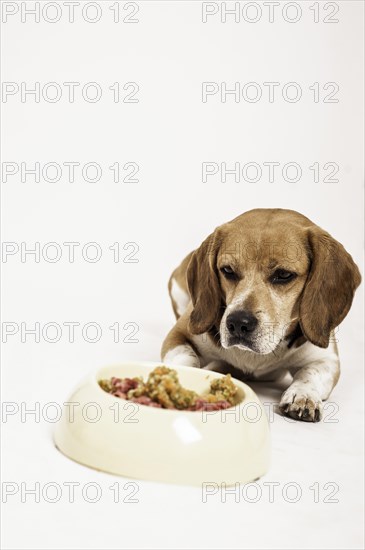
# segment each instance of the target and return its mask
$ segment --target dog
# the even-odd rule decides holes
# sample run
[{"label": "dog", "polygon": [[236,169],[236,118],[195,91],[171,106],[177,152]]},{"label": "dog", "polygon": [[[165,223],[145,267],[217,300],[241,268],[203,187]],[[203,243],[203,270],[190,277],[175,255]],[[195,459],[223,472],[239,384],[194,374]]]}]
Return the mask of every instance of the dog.
[{"label": "dog", "polygon": [[321,419],[323,407],[322,402],[328,398],[340,376],[340,366],[334,331],[346,316],[351,306],[355,291],[361,281],[360,273],[351,256],[341,244],[303,215],[295,211],[280,209],[254,209],[218,227],[204,241],[199,248],[188,255],[171,275],[168,286],[172,305],[177,321],[163,342],[161,356],[164,362],[174,365],[183,365],[225,372],[229,366],[239,369],[250,379],[259,380],[277,379],[290,371],[292,382],[281,398],[279,409],[283,414],[302,421],[316,422]]}]

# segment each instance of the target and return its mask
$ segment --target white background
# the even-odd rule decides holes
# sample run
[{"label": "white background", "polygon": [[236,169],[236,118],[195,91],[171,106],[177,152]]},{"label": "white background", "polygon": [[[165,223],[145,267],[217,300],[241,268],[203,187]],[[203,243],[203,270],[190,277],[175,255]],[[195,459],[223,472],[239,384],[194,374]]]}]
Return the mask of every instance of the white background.
[{"label": "white background", "polygon": [[[34,87],[34,83],[58,82],[64,94],[56,104],[15,94],[2,103],[4,135],[2,162],[33,163],[96,162],[103,168],[102,178],[93,184],[83,180],[78,170],[74,183],[69,183],[66,169],[58,183],[38,182],[30,174],[23,183],[18,172],[2,184],[3,207],[2,240],[32,248],[56,241],[63,251],[60,260],[54,263],[28,255],[22,263],[20,252],[3,260],[2,322],[15,322],[20,329],[3,346],[3,400],[29,405],[65,401],[76,383],[94,368],[127,359],[158,360],[161,343],[174,322],[166,287],[171,270],[218,225],[253,207],[277,207],[295,209],[308,216],[342,242],[360,266],[362,261],[363,69],[363,2],[357,1],[337,2],[339,23],[323,23],[332,10],[319,1],[319,22],[314,24],[313,2],[300,2],[301,16],[296,24],[284,21],[285,2],[276,8],[274,21],[270,24],[268,8],[261,3],[262,15],[257,23],[235,22],[232,15],[222,24],[219,12],[203,24],[201,2],[139,2],[138,23],[113,23],[112,2],[98,2],[102,13],[99,23],[87,23],[76,6],[74,23],[68,23],[69,10],[59,1],[60,22],[35,21],[31,15],[21,22],[21,8],[2,25],[2,80]],[[23,423],[18,413],[3,423],[2,481],[33,483],[97,482],[102,489],[102,498],[95,504],[85,502],[77,490],[74,503],[69,503],[66,488],[59,503],[35,502],[31,495],[21,502],[20,492],[3,505],[3,546],[8,549],[193,548],[362,548],[362,437],[363,425],[362,302],[359,288],[352,310],[338,331],[343,374],[331,397],[336,412],[319,425],[291,422],[276,415],[272,424],[272,468],[260,482],[263,496],[254,504],[240,492],[239,503],[229,494],[224,504],[221,492],[202,503],[201,489],[139,482],[138,503],[114,503],[110,487],[116,480],[123,486],[125,479],[92,471],[65,458],[52,445],[53,424],[29,416]],[[202,162],[257,163],[263,168],[262,178],[256,183],[215,176],[202,183]],[[263,91],[259,102],[235,101],[231,94],[223,104],[218,93],[202,103],[202,82],[257,83]],[[29,335],[21,342],[20,323],[31,329],[35,324],[58,323],[63,330],[59,341],[53,344]],[[138,103],[114,103],[110,85],[135,81],[139,86]],[[114,182],[109,166],[116,162],[139,164],[138,183]],[[322,167],[330,161],[339,165],[338,182],[323,182],[324,170],[316,183],[309,167],[317,162]],[[122,327],[128,322],[138,323],[137,343],[114,342],[110,326],[120,322],[122,341],[129,332]],[[124,243],[138,243],[137,263],[114,262],[110,246],[120,242],[122,260],[131,249],[123,250]],[[280,168],[290,161],[300,164],[303,177],[296,183],[284,181]],[[88,82],[98,82],[103,92],[99,102],[84,101],[79,90]],[[303,96],[296,104],[284,100],[281,91],[288,81],[300,84]],[[88,322],[96,322],[103,332],[98,343],[87,343],[80,330]],[[98,242],[103,256],[94,264],[83,259],[81,249],[88,242]],[[297,503],[286,502],[282,493],[287,482],[298,483],[302,493]],[[253,385],[263,402],[279,401],[280,389]],[[323,103],[323,84],[338,83],[337,103]],[[74,103],[69,103],[64,82],[79,82]],[[281,163],[271,184],[263,162]],[[72,344],[63,322],[80,322]],[[274,502],[270,502],[265,482],[279,482]],[[266,82],[279,82],[273,103],[269,103]],[[80,242],[71,264],[64,242]],[[337,484],[336,502],[324,502],[333,489],[325,483]],[[318,81],[321,100],[316,104],[311,86]],[[321,490],[318,503],[310,487],[317,482]],[[120,3],[121,18],[131,12]],[[55,18],[54,7],[45,16]]]}]

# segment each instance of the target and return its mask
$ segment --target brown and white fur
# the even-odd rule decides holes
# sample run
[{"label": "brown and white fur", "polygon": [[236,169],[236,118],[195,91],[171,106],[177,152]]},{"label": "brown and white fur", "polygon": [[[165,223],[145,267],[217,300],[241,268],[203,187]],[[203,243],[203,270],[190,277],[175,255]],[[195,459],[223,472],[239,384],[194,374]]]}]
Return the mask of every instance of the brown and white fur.
[{"label": "brown and white fur", "polygon": [[346,316],[351,306],[355,290],[361,282],[359,270],[342,245],[304,216],[294,211],[279,209],[256,209],[243,214],[216,229],[198,249],[189,254],[171,276],[169,283],[169,291],[177,322],[164,341],[161,354],[166,363],[225,371],[228,366],[233,366],[252,378],[259,380],[272,379],[290,371],[293,377],[292,383],[281,397],[280,406],[282,413],[300,420],[317,421],[321,419],[322,401],[327,399],[338,380],[340,372],[338,353],[333,331]]}]

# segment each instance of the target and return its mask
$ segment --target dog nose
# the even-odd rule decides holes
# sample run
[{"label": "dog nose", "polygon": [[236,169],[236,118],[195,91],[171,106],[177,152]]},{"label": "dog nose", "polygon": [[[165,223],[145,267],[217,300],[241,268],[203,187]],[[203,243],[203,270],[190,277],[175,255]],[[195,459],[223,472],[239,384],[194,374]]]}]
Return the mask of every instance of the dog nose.
[{"label": "dog nose", "polygon": [[232,336],[241,336],[254,331],[258,323],[257,318],[253,314],[243,311],[237,311],[230,314],[227,318],[226,326],[229,332]]}]

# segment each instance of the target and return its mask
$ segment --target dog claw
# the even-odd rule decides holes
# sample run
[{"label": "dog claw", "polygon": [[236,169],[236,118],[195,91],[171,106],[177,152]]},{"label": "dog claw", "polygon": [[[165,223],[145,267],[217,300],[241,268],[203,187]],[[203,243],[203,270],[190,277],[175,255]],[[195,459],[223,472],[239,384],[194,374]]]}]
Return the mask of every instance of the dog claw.
[{"label": "dog claw", "polygon": [[283,396],[279,408],[282,414],[290,417],[296,420],[307,422],[319,422],[321,418],[321,413],[322,403],[320,398],[316,395],[301,394],[298,392],[295,393],[289,389]]}]

